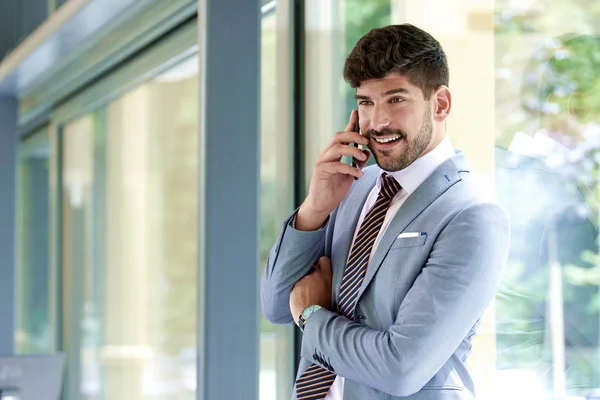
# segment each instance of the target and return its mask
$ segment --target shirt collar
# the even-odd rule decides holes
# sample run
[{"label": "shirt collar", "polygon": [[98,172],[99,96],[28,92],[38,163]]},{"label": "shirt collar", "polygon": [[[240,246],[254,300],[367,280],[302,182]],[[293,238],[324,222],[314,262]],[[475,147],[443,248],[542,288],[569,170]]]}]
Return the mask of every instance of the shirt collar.
[{"label": "shirt collar", "polygon": [[[454,155],[455,150],[447,134],[446,137],[433,150],[416,160],[407,167],[402,170],[393,172],[387,172],[380,169],[379,177],[380,176],[385,172],[389,175],[392,175],[400,184],[405,191],[410,195],[426,180],[429,175],[443,163]],[[378,189],[381,189],[381,179],[379,178],[377,184]]]}]

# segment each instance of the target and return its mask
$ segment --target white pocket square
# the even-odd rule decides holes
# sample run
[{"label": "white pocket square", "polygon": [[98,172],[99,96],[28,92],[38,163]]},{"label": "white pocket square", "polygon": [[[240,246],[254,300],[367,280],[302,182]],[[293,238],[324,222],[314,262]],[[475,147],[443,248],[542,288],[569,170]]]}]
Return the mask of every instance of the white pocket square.
[{"label": "white pocket square", "polygon": [[409,238],[423,236],[427,235],[427,233],[425,232],[403,232],[397,236],[397,239],[405,238]]}]

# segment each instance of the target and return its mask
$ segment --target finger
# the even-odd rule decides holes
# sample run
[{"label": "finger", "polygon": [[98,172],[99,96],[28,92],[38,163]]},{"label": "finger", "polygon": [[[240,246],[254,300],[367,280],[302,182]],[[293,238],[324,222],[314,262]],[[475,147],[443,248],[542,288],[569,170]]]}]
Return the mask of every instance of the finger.
[{"label": "finger", "polygon": [[321,151],[318,156],[320,158],[333,147],[339,144],[349,145],[355,143],[362,145],[368,145],[369,141],[367,138],[358,133],[350,131],[344,131],[340,132],[337,132],[330,141]]},{"label": "finger", "polygon": [[354,176],[359,178],[363,176],[364,174],[360,169],[356,168],[344,163],[340,162],[329,162],[327,163],[323,163],[318,166],[318,168],[325,172],[329,174],[342,174]]},{"label": "finger", "polygon": [[328,147],[331,147],[337,144],[348,144],[355,143],[363,145],[367,145],[370,141],[365,137],[357,132],[349,131],[344,131],[340,132],[337,132],[332,139]]},{"label": "finger", "polygon": [[369,150],[367,149],[363,149],[362,151],[366,156],[367,157],[366,160],[362,161],[361,160],[357,160],[358,168],[361,170],[365,167],[368,162],[369,158],[371,154]]},{"label": "finger", "polygon": [[345,129],[343,130],[348,131],[355,131],[355,127],[357,120],[358,115],[358,111],[354,109],[351,112],[349,119],[349,121]]},{"label": "finger", "polygon": [[313,266],[314,269],[318,271],[320,271],[325,264],[324,264],[328,258],[327,256],[321,256]]},{"label": "finger", "polygon": [[359,161],[367,161],[368,157],[364,153],[362,150],[357,147],[345,144],[338,144],[332,147],[319,158],[318,162],[321,163],[325,162],[338,161],[344,156],[350,156],[355,158]]},{"label": "finger", "polygon": [[331,276],[332,272],[331,262],[329,258],[325,256],[324,256],[320,258],[318,263],[320,272],[321,272]]}]

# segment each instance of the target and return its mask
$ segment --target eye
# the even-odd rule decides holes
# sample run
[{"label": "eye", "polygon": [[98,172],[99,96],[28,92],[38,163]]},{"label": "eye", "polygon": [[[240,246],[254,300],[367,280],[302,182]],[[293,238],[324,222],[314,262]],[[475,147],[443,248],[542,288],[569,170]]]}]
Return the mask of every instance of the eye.
[{"label": "eye", "polygon": [[404,101],[404,99],[399,97],[395,97],[390,100],[391,103],[400,103]]},{"label": "eye", "polygon": [[369,100],[361,100],[357,103],[360,105],[370,105],[373,103]]}]

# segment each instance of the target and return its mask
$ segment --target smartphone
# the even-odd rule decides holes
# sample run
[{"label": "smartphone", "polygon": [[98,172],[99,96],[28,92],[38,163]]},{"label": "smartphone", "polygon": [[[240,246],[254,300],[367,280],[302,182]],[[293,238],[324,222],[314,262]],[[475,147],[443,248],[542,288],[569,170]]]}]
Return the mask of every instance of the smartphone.
[{"label": "smartphone", "polygon": [[[358,112],[357,111],[356,122],[354,132],[360,133],[360,129]],[[353,155],[352,160],[352,164],[351,162],[352,167],[357,168],[358,168],[358,164],[356,159]],[[356,143],[352,143],[352,146],[358,148],[358,144]],[[357,177],[353,178],[356,180],[359,178]]]}]

